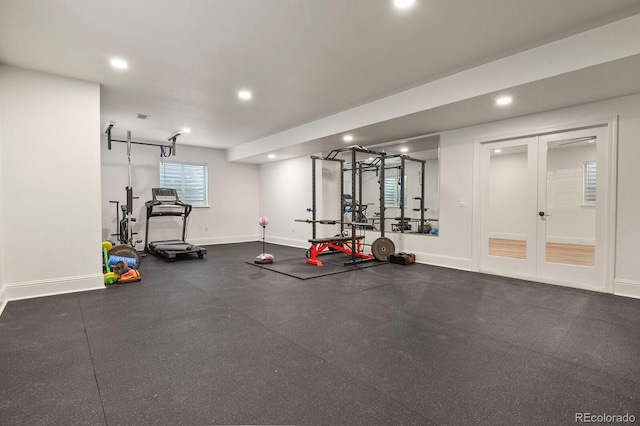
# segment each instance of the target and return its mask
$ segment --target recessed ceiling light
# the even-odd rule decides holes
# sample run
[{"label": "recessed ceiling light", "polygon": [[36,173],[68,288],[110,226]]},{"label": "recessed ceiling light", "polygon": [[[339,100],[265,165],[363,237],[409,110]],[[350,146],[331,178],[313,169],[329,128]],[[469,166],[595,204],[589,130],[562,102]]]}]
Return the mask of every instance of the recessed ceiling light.
[{"label": "recessed ceiling light", "polygon": [[180,130],[184,133],[190,133],[191,131],[191,129],[187,127],[185,127]]},{"label": "recessed ceiling light", "polygon": [[246,90],[242,90],[238,92],[238,97],[243,100],[248,100],[252,99],[252,94],[250,91]]},{"label": "recessed ceiling light", "polygon": [[501,149],[496,149],[495,148],[494,153],[501,153]]},{"label": "recessed ceiling light", "polygon": [[415,2],[415,0],[394,0],[394,5],[399,8],[403,8],[402,9],[411,7]]},{"label": "recessed ceiling light", "polygon": [[111,59],[110,62],[111,66],[117,69],[126,69],[129,67],[128,66],[127,62],[122,59],[114,58],[115,59]]},{"label": "recessed ceiling light", "polygon": [[404,153],[408,152],[408,148],[407,147],[403,147],[400,149],[401,150],[399,151]]},{"label": "recessed ceiling light", "polygon": [[353,136],[351,135],[344,135],[343,137],[343,141],[348,142],[354,141],[353,140]]},{"label": "recessed ceiling light", "polygon": [[496,100],[496,104],[501,106],[508,105],[512,103],[512,98],[508,96],[504,96],[497,99]]},{"label": "recessed ceiling light", "polygon": [[274,159],[276,158],[275,154],[269,154],[268,157],[270,159]]}]

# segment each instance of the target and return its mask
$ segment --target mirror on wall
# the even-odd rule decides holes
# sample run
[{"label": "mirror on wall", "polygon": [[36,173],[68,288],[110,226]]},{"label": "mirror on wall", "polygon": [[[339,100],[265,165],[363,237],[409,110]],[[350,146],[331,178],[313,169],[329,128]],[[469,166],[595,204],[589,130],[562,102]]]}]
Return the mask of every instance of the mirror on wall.
[{"label": "mirror on wall", "polygon": [[[343,212],[342,220],[350,223],[355,215],[356,222],[360,224],[358,229],[373,230],[379,229],[380,223],[379,208],[380,188],[377,184],[380,164],[380,156],[374,153],[360,152],[353,153],[349,151],[340,153],[340,157],[343,161],[343,172],[344,186],[341,199]],[[354,182],[352,171],[355,167],[356,178]],[[353,161],[355,156],[355,164]]]},{"label": "mirror on wall", "polygon": [[[439,192],[439,167],[440,139],[439,135],[416,137],[380,145],[374,148],[385,152],[389,158],[385,163],[385,232],[426,235],[434,236],[438,235],[440,229],[439,222],[440,199]],[[405,157],[405,162],[401,160],[401,155]]]},{"label": "mirror on wall", "polygon": [[[385,213],[384,230],[388,233],[395,233],[437,236],[439,232],[439,135],[418,137],[382,144],[367,149],[386,153],[384,171],[384,194]],[[358,224],[363,222],[362,229],[379,230],[381,225],[380,216],[380,167],[381,163],[376,155],[357,153],[356,158],[357,175],[355,189],[355,195],[352,183],[352,154],[344,151],[340,158],[344,160],[344,185],[342,197],[347,210],[343,214],[342,220],[349,222],[351,218],[351,209],[355,209]]]}]

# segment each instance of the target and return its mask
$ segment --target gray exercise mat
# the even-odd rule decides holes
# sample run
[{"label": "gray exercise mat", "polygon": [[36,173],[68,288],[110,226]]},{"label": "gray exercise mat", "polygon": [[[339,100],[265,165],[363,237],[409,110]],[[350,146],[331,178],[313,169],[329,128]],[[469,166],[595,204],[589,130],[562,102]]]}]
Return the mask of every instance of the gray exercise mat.
[{"label": "gray exercise mat", "polygon": [[380,262],[375,259],[371,261],[358,263],[354,265],[345,266],[344,263],[351,261],[351,256],[345,254],[341,252],[327,254],[317,257],[324,265],[320,267],[306,263],[306,258],[302,251],[300,256],[291,257],[290,255],[284,258],[278,258],[277,253],[273,253],[276,257],[273,264],[257,264],[252,261],[247,261],[246,263],[265,269],[300,279],[304,280],[353,271],[375,266],[385,264],[388,262]]}]

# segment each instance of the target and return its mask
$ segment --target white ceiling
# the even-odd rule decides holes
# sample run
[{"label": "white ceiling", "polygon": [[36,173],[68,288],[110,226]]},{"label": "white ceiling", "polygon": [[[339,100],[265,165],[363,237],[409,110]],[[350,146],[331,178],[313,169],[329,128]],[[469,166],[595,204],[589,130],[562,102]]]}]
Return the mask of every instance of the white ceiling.
[{"label": "white ceiling", "polygon": [[[181,136],[179,143],[225,149],[233,148],[504,57],[640,13],[638,0],[547,0],[525,1],[503,0],[418,0],[413,10],[398,11],[389,0],[106,0],[0,0],[0,59],[2,63],[100,83],[102,122],[117,121],[116,137],[131,129],[136,140],[161,141],[185,125],[193,129],[191,134]],[[376,135],[371,144],[461,126],[453,112],[465,108],[466,125],[640,91],[635,79],[624,78],[629,84],[622,87],[617,80],[596,95],[573,96],[584,91],[572,84],[565,97],[558,95],[558,80],[519,89],[538,101],[516,111],[489,114],[474,98],[457,105],[423,113],[440,120],[438,126],[417,126],[425,117],[405,117],[371,126]],[[318,146],[310,139],[289,149],[288,156],[308,154]],[[131,68],[118,72],[107,64],[112,57],[126,58]],[[235,93],[243,87],[252,90],[255,98],[249,102],[238,101]],[[582,85],[603,70],[585,70]],[[632,67],[637,77],[637,58],[617,66]],[[137,120],[136,113],[151,114],[149,121]],[[621,74],[620,68],[608,67],[606,73]],[[542,94],[556,94],[548,103]],[[246,157],[245,161],[259,162],[265,159]],[[566,78],[564,84],[575,83],[572,78]]]},{"label": "white ceiling", "polygon": [[[357,144],[370,147],[381,145],[398,145],[395,150],[385,149],[390,153],[397,153],[400,142],[421,135],[433,135],[449,130],[515,117],[523,116],[606,99],[640,93],[640,55],[635,55],[626,58],[582,69],[510,88],[509,94],[519,101],[505,109],[492,107],[497,93],[490,93],[441,106],[370,125],[353,129],[350,133],[357,135]],[[311,153],[327,151],[355,143],[344,144],[339,135],[331,135],[322,138],[314,139],[278,151],[278,159],[291,158]],[[266,157],[262,152],[243,158],[243,162],[258,163],[264,162]],[[423,150],[421,142],[415,149]],[[409,147],[411,153],[412,143]]]}]

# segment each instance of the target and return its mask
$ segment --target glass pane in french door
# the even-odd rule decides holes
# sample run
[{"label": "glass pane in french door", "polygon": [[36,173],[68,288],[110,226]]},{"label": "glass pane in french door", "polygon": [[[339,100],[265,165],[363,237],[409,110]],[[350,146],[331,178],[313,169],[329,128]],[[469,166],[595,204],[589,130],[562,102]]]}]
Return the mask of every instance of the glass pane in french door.
[{"label": "glass pane in french door", "polygon": [[527,208],[530,204],[531,190],[528,163],[528,151],[527,144],[490,150],[488,182],[488,209],[487,213],[488,241],[488,256],[522,259],[527,259],[527,225],[530,221],[531,213]]},{"label": "glass pane in french door", "polygon": [[597,141],[595,135],[547,142],[546,206],[540,212],[546,229],[545,236],[546,262],[594,267],[595,263],[596,219],[597,154],[596,149]]}]

